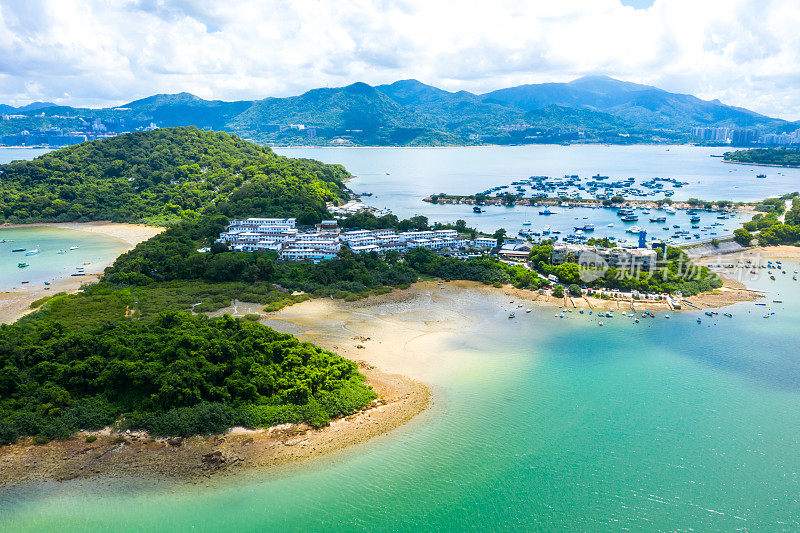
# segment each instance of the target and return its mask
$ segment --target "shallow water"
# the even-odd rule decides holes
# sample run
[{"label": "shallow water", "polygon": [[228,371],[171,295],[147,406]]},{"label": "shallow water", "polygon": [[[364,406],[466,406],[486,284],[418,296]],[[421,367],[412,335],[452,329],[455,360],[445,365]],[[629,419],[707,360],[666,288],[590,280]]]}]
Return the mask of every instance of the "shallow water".
[{"label": "shallow water", "polygon": [[[622,529],[785,530],[799,527],[800,363],[796,325],[800,316],[799,290],[789,273],[772,282],[765,276],[747,282],[753,288],[768,291],[769,310],[752,302],[732,306],[733,319],[690,311],[634,322],[618,315],[599,328],[596,317],[569,312],[566,319],[555,318],[552,310],[538,308],[511,321],[506,318],[511,306],[501,298],[475,301],[459,311],[474,316],[473,325],[448,340],[435,355],[439,361],[425,374],[434,390],[435,407],[402,428],[358,446],[306,464],[224,480],[208,488],[116,479],[32,485],[0,492],[0,531],[100,531],[112,528],[128,531],[260,531],[265,529],[347,531],[503,529],[614,530]],[[691,173],[710,177],[708,188],[686,193],[705,198],[735,197],[737,189],[723,189],[727,167],[707,155],[722,150],[643,147],[599,147],[522,147],[497,149],[333,150],[281,151],[344,163],[360,177],[350,185],[356,190],[373,190],[401,216],[415,213],[420,199],[449,181],[466,192],[533,174],[636,172],[646,177]],[[799,188],[796,170],[791,181],[779,178],[746,187],[742,200]],[[737,183],[748,184],[748,166]],[[432,186],[419,190],[425,173]]]},{"label": "shallow water", "polygon": [[539,308],[512,321],[505,318],[512,305],[499,298],[475,302],[462,311],[475,317],[474,326],[445,342],[430,377],[437,401],[432,410],[401,429],[330,457],[269,473],[250,473],[210,488],[131,485],[124,481],[51,483],[0,498],[0,524],[11,530],[103,530],[111,525],[132,531],[235,530],[434,530],[549,528],[567,530],[669,529],[792,529],[799,526],[798,486],[800,430],[796,422],[800,397],[800,366],[795,325],[800,317],[797,284],[786,274],[774,282],[762,277],[751,284],[770,291],[769,299],[784,299],[786,304],[770,304],[776,315],[763,320],[765,308],[748,302],[730,307],[733,318],[707,316],[690,311],[634,322],[618,314],[600,329],[596,317],[569,312],[566,319],[555,318],[553,309]]},{"label": "shallow water", "polygon": [[[79,272],[78,267],[83,268],[85,273],[100,273],[103,269],[102,265],[107,264],[128,248],[127,243],[116,238],[99,234],[59,228],[45,227],[37,227],[21,228],[0,228],[0,240],[8,241],[0,244],[0,291],[23,287],[22,281],[29,281],[31,285],[41,285],[44,281],[52,282],[57,279],[69,278],[71,274]],[[25,252],[12,252],[13,249],[24,249],[28,251],[39,249],[39,254],[25,256]],[[30,264],[25,268],[18,268],[19,263]],[[58,250],[65,250],[64,254],[59,254]],[[68,249],[77,246],[75,250]]]}]

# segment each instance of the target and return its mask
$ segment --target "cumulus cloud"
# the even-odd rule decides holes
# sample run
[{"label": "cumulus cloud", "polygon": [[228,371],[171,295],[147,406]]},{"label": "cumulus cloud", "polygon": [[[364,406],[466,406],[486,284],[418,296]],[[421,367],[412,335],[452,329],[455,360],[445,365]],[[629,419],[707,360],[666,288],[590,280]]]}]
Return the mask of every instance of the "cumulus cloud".
[{"label": "cumulus cloud", "polygon": [[800,94],[797,89],[800,59],[800,5],[794,0],[537,0],[447,2],[432,0],[231,0],[222,3],[200,0],[0,0],[0,102],[22,104],[39,99],[74,105],[115,105],[154,93],[188,91],[205,98],[249,99],[296,94],[312,88],[343,85],[362,80],[373,85],[413,77],[446,89],[482,92],[516,84],[568,80],[582,75],[601,73],[746,107],[774,116],[800,119]]}]

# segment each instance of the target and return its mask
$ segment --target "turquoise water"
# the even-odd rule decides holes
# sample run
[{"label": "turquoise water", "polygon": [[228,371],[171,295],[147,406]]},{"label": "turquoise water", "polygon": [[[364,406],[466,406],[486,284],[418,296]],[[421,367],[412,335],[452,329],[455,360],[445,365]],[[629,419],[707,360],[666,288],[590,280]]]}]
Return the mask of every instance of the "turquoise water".
[{"label": "turquoise water", "polygon": [[[585,179],[599,173],[620,181],[633,176],[638,184],[656,177],[679,179],[690,184],[676,190],[675,199],[700,198],[706,200],[754,201],[800,189],[800,170],[727,164],[712,155],[721,155],[727,149],[718,147],[670,146],[531,145],[527,146],[448,148],[275,148],[276,152],[283,155],[316,159],[329,163],[341,163],[356,177],[347,184],[355,192],[372,192],[374,196],[362,198],[365,203],[381,208],[390,208],[400,219],[422,214],[432,220],[449,221],[464,219],[470,226],[493,233],[500,226],[514,236],[525,221],[532,221],[532,229],[539,232],[546,225],[563,232],[571,232],[574,227],[591,221],[597,225],[596,235],[629,238],[618,218],[607,210],[573,209],[556,209],[557,215],[539,217],[537,209],[520,207],[489,207],[485,213],[475,215],[470,206],[436,205],[422,202],[423,198],[435,193],[473,194],[494,186],[507,185],[522,178],[541,175],[558,178],[575,173]],[[645,228],[651,236],[665,237],[672,232],[663,230],[664,224],[650,224],[648,215],[640,215],[639,225]],[[723,221],[724,227],[717,230],[718,236],[729,235],[741,220]],[[670,217],[668,225],[678,224],[689,231],[688,216]],[[718,221],[705,214],[700,227]],[[756,174],[766,173],[767,179],[755,179]],[[701,235],[705,239],[716,237],[707,232]],[[614,223],[616,228],[607,228],[607,223]]]},{"label": "turquoise water", "polygon": [[[0,228],[0,241],[5,240],[10,242],[0,243],[0,291],[23,287],[22,281],[29,281],[31,285],[41,284],[46,281],[51,282],[58,278],[70,277],[71,273],[77,273],[77,267],[83,267],[86,273],[100,273],[103,269],[102,265],[111,261],[126,249],[126,243],[118,239],[98,234],[60,228],[42,227],[28,228]],[[23,248],[28,251],[38,249],[38,254],[25,256],[25,252],[12,252],[12,250]],[[17,268],[20,262],[29,263],[27,268]],[[64,254],[57,253],[61,249],[66,250]],[[73,246],[78,246],[76,250],[68,250]]]},{"label": "turquoise water", "polygon": [[750,529],[783,530],[800,528],[800,468],[798,412],[800,403],[800,364],[796,325],[800,315],[797,285],[788,274],[775,281],[757,279],[751,285],[770,291],[767,300],[784,299],[786,304],[771,304],[776,315],[763,320],[764,308],[748,302],[729,307],[733,318],[688,312],[634,322],[627,318],[604,319],[607,325],[597,328],[597,318],[573,313],[566,319],[554,318],[552,310],[540,309],[511,322],[505,301],[476,301],[463,311],[480,317],[473,326],[450,340],[436,356],[443,363],[430,379],[437,399],[434,408],[403,428],[322,460],[272,473],[244,475],[209,488],[141,485],[120,480],[51,483],[0,494],[0,526],[12,531],[99,531],[113,527],[128,531],[253,531],[281,529],[294,531],[521,530],[717,530]]},{"label": "turquoise water", "polygon": [[[206,488],[115,479],[37,484],[0,492],[0,530],[6,531],[220,531],[288,530],[292,531],[541,530],[793,530],[800,527],[800,425],[800,354],[797,329],[800,312],[798,284],[785,274],[774,282],[762,277],[747,284],[787,303],[770,305],[776,314],[764,320],[765,308],[747,302],[730,307],[734,318],[709,318],[693,310],[635,323],[619,316],[598,327],[596,318],[573,313],[563,320],[554,318],[552,310],[540,309],[511,322],[507,308],[495,301],[477,301],[461,311],[481,318],[443,346],[429,380],[437,400],[433,408],[399,430],[311,463],[263,473],[246,474]],[[707,156],[711,149],[647,147],[513,147],[476,149],[280,150],[346,164],[359,177],[351,187],[376,192],[376,205],[389,202],[401,216],[439,207],[420,205],[419,198],[440,190],[475,192],[503,177],[504,182],[533,174],[596,173],[708,178],[705,188],[686,189],[692,197],[752,199],[799,188],[798,171],[768,171],[769,179],[753,182],[749,166],[735,171]],[[74,268],[77,256],[57,256],[54,251],[38,259],[67,261],[62,268]],[[71,240],[60,235],[50,244],[59,248]],[[44,247],[46,232],[28,238]],[[0,266],[1,284],[16,266],[10,268]],[[453,218],[434,210],[431,218]],[[80,243],[78,252],[88,253],[89,244]],[[0,248],[0,259],[13,256]]]}]

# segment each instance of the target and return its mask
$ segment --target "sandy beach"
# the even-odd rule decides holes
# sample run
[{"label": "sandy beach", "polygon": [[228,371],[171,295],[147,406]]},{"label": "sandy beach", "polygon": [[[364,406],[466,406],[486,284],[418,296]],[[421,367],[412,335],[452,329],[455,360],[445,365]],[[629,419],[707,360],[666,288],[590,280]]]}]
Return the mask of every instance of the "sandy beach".
[{"label": "sandy beach", "polygon": [[[0,323],[12,323],[32,310],[30,304],[39,299],[60,292],[72,293],[78,291],[83,284],[95,282],[103,271],[112,261],[104,263],[96,263],[87,268],[86,276],[78,278],[72,277],[59,278],[52,281],[49,289],[38,284],[22,287],[8,291],[0,292]],[[2,225],[0,229],[7,228],[50,227],[100,234],[119,240],[120,244],[120,253],[130,250],[138,244],[162,232],[165,228],[134,224],[126,224],[100,221],[87,223],[48,223],[24,225]]]},{"label": "sandy beach", "polygon": [[[472,282],[458,281],[441,284],[431,281],[416,283],[409,288],[353,302],[329,299],[310,300],[264,315],[263,305],[240,302],[212,314],[230,313],[236,316],[260,312],[262,323],[280,331],[290,333],[357,362],[380,398],[362,411],[319,429],[293,423],[260,431],[235,428],[224,435],[183,439],[155,439],[140,433],[123,434],[124,442],[114,441],[119,435],[96,431],[97,441],[87,444],[86,434],[41,446],[33,446],[27,438],[16,445],[0,448],[0,484],[33,480],[132,475],[189,482],[312,459],[361,443],[401,426],[426,409],[436,399],[426,383],[434,382],[437,375],[453,371],[464,363],[464,353],[452,350],[448,342],[465,329],[478,327],[487,316],[535,306],[599,309],[670,311],[666,303],[590,298],[558,299],[536,292],[506,287],[499,289]],[[717,307],[762,297],[735,280],[724,276],[725,285],[721,290],[687,299],[699,307]],[[800,249],[790,248],[785,250],[769,249],[760,253],[800,257]]]}]

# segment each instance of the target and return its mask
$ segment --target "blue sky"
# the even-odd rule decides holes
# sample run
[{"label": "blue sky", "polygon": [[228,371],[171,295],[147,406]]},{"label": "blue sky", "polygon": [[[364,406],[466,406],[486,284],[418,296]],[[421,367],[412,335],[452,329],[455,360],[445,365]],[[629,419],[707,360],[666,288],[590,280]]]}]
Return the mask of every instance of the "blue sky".
[{"label": "blue sky", "polygon": [[800,120],[800,2],[793,0],[515,0],[488,2],[481,0],[442,1],[432,0],[227,0],[223,3],[203,0],[0,0],[0,101],[17,105],[42,100],[73,105],[103,106],[119,104],[156,93],[188,91],[205,98],[232,100],[297,94],[316,87],[345,85],[359,80],[376,85],[410,77],[450,90],[482,92],[519,84],[570,80],[586,74],[603,74],[745,107],[773,116]]}]

